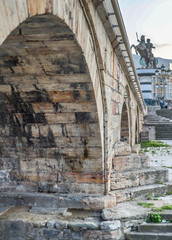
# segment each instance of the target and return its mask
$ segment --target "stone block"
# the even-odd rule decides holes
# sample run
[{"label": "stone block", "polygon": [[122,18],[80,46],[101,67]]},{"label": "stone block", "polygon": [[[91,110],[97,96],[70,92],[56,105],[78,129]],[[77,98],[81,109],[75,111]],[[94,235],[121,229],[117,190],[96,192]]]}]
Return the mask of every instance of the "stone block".
[{"label": "stone block", "polygon": [[[75,122],[75,114],[73,113],[46,113],[45,116],[46,119],[49,124],[54,124],[61,123],[65,124],[66,123],[71,123]],[[58,105],[57,107],[57,112],[58,110]]]},{"label": "stone block", "polygon": [[117,142],[119,143],[115,144],[115,156],[123,156],[127,155],[131,153],[131,148],[128,143],[124,142]]},{"label": "stone block", "polygon": [[91,230],[89,231],[87,231],[83,232],[82,236],[83,240],[91,239],[102,240],[120,240],[123,236],[123,235],[121,231],[122,230],[109,231]]},{"label": "stone block", "polygon": [[46,221],[45,227],[49,229],[55,228],[54,227],[54,226],[56,222],[56,220],[51,220],[47,222]]},{"label": "stone block", "polygon": [[3,183],[9,181],[9,171],[11,170],[7,169],[9,170],[0,170],[0,183]]},{"label": "stone block", "polygon": [[144,168],[149,166],[150,161],[148,156],[143,154],[129,154],[131,155],[122,156],[118,156],[114,157],[113,162],[113,167],[114,171],[124,171],[128,170]]},{"label": "stone block", "polygon": [[141,145],[139,144],[135,144],[132,148],[132,153],[134,153],[139,154],[139,153],[141,149]]},{"label": "stone block", "polygon": [[13,239],[17,240],[18,239],[22,240],[27,239],[30,231],[31,231],[32,225],[32,224],[27,222],[26,224],[25,222],[18,220],[1,220],[0,235],[0,239],[4,240],[5,239]]},{"label": "stone block", "polygon": [[101,172],[97,173],[91,172],[93,173],[85,172],[80,172],[82,171],[78,172],[77,171],[73,172],[65,172],[63,175],[63,179],[64,177],[65,181],[72,181],[76,183],[90,183],[88,184],[95,183],[99,183],[103,184],[104,182],[104,178],[102,173]]},{"label": "stone block", "polygon": [[54,225],[56,229],[62,229],[60,230],[64,229],[67,229],[68,227],[68,221],[56,221],[55,225]]},{"label": "stone block", "polygon": [[109,231],[113,231],[121,228],[121,222],[118,220],[114,221],[105,221],[100,223],[100,229],[102,230]]},{"label": "stone block", "polygon": [[94,230],[99,229],[99,225],[93,222],[77,221],[72,221],[74,222],[69,222],[68,227],[73,230],[75,231],[77,230],[81,230],[79,231],[88,229],[90,230]]},{"label": "stone block", "polygon": [[165,183],[168,179],[167,171],[163,169],[153,169],[145,168],[145,169],[130,171],[122,172],[115,172],[111,174],[111,189],[114,190],[131,187],[134,187],[142,185],[155,184],[159,182],[163,182]]},{"label": "stone block", "polygon": [[59,240],[63,240],[63,231],[52,229],[43,229],[43,236],[47,239],[52,239],[53,240],[58,239]]},{"label": "stone block", "polygon": [[103,209],[114,207],[116,204],[116,198],[113,196],[105,195],[107,196],[91,197],[87,197],[83,199],[83,203],[87,205],[85,206],[88,206],[88,209],[102,210]]}]

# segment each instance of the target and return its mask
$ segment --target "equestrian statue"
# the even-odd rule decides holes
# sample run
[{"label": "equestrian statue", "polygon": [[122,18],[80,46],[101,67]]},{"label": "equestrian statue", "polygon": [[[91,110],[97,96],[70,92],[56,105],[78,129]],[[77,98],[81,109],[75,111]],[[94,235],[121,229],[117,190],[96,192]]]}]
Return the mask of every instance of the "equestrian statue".
[{"label": "equestrian statue", "polygon": [[146,68],[151,68],[156,69],[156,59],[153,54],[152,52],[152,48],[155,48],[151,42],[150,43],[150,39],[147,39],[147,42],[145,42],[145,37],[146,36],[142,35],[139,41],[138,36],[136,32],[137,37],[137,41],[140,43],[138,45],[134,45],[134,44],[130,47],[132,48],[133,46],[136,52],[136,54],[140,53],[141,58],[140,60],[144,59],[146,64]]}]

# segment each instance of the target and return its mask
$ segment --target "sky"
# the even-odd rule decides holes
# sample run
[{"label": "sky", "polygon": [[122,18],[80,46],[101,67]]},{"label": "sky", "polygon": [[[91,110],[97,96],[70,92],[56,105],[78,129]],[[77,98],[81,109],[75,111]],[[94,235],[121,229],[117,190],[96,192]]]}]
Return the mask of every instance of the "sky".
[{"label": "sky", "polygon": [[[150,38],[152,43],[157,48],[152,50],[155,57],[159,57],[168,59],[172,59],[172,0],[118,0],[123,18],[128,36],[130,45],[134,44],[138,44],[136,36],[136,32],[138,33],[139,39],[141,35],[145,35],[145,39]],[[134,49],[133,52],[134,54]]]}]

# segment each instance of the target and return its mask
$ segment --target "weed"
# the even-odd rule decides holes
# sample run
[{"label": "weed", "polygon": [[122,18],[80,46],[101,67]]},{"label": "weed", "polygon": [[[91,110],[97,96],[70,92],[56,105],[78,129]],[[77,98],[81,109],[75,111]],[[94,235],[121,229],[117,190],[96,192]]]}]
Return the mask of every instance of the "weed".
[{"label": "weed", "polygon": [[160,184],[165,184],[161,181],[158,181],[155,183]]},{"label": "weed", "polygon": [[172,205],[166,205],[161,207],[162,211],[165,210],[172,210]]},{"label": "weed", "polygon": [[166,192],[166,195],[172,195],[172,192]]},{"label": "weed", "polygon": [[144,148],[144,152],[149,152],[149,150],[145,149]]},{"label": "weed", "polygon": [[161,141],[145,141],[147,142],[142,142],[141,144],[141,148],[156,147],[168,147],[169,145],[164,143]]},{"label": "weed", "polygon": [[151,194],[150,191],[146,198],[148,200],[152,199],[151,198]]},{"label": "weed", "polygon": [[153,212],[159,212],[163,210],[160,208],[155,208],[154,207]]},{"label": "weed", "polygon": [[154,150],[152,150],[152,154],[155,154],[157,152]]},{"label": "weed", "polygon": [[142,154],[145,152],[142,150],[140,150],[139,153]]},{"label": "weed", "polygon": [[140,205],[138,206],[142,206],[146,208],[150,208],[155,204],[153,203],[148,203],[140,202],[136,204]]},{"label": "weed", "polygon": [[153,208],[154,213],[155,212],[158,212],[166,210],[172,210],[172,205],[165,205],[160,208]]}]

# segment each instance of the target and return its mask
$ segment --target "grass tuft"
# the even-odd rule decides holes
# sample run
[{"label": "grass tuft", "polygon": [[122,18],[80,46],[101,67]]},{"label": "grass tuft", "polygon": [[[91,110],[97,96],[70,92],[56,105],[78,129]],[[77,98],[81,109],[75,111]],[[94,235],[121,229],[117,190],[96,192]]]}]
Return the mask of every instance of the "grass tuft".
[{"label": "grass tuft", "polygon": [[147,142],[142,142],[141,144],[141,148],[156,147],[169,147],[169,145],[164,143],[161,141],[145,141]]},{"label": "grass tuft", "polygon": [[137,203],[139,206],[144,206],[142,207],[148,208],[152,207],[154,204],[155,203],[150,203],[141,202]]}]

